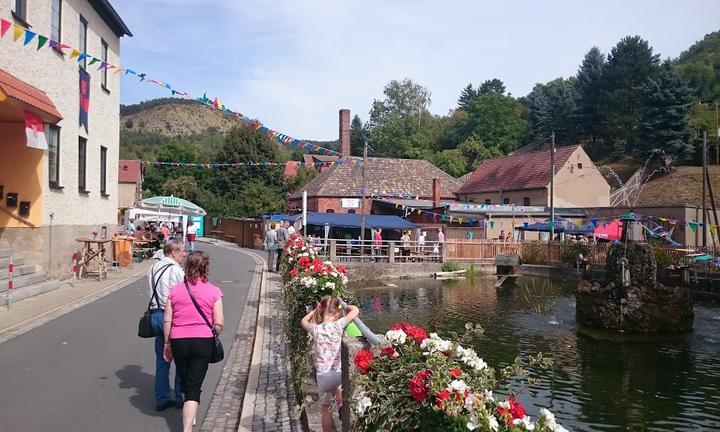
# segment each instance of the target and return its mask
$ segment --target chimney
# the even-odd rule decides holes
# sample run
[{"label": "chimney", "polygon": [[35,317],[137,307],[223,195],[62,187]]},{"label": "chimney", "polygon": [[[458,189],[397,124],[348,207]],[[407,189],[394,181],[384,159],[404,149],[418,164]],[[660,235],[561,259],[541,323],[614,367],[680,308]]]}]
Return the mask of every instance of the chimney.
[{"label": "chimney", "polygon": [[432,181],[432,193],[433,207],[438,209],[441,205],[441,193],[440,182],[438,178],[434,178]]},{"label": "chimney", "polygon": [[351,157],[350,139],[350,109],[339,109],[339,128],[340,152],[343,157]]}]

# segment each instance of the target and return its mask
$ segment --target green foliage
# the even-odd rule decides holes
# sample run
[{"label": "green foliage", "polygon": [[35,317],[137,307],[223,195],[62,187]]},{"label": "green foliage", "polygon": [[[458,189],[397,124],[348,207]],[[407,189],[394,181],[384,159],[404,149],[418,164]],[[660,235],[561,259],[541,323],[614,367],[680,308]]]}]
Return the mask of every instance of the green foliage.
[{"label": "green foliage", "polygon": [[318,172],[314,167],[298,167],[296,175],[288,178],[285,181],[285,188],[289,194],[291,194],[298,190],[302,188],[317,176]]},{"label": "green foliage", "polygon": [[539,241],[534,241],[529,244],[524,244],[522,252],[522,260],[524,264],[547,264],[547,257],[543,250],[543,244]]},{"label": "green foliage", "polygon": [[486,147],[480,139],[474,134],[473,134],[460,144],[457,149],[467,161],[466,172],[474,171],[484,160],[500,156],[504,153],[496,147]]},{"label": "green foliage", "polygon": [[495,78],[482,82],[477,91],[477,95],[479,96],[484,94],[493,92],[499,94],[505,94],[506,89],[504,83],[500,79]]},{"label": "green foliage", "polygon": [[587,243],[579,242],[566,242],[562,244],[560,256],[562,261],[569,264],[574,265],[580,254],[587,258],[589,255],[591,250],[589,245]]},{"label": "green foliage", "polygon": [[468,161],[459,149],[453,149],[451,150],[445,150],[435,153],[431,158],[431,163],[444,171],[451,176],[458,178],[468,172]]},{"label": "green foliage", "polygon": [[697,42],[679,56],[675,66],[680,74],[688,83],[693,92],[696,99],[706,101],[716,100],[720,99],[720,30],[706,35],[702,41]]},{"label": "green foliage", "polygon": [[457,262],[453,261],[449,261],[442,264],[441,271],[446,272],[452,272],[456,271],[461,270],[460,266]]},{"label": "green foliage", "polygon": [[351,121],[350,132],[350,138],[351,154],[354,156],[363,156],[363,147],[367,139],[367,128],[363,123],[359,116],[355,115]]},{"label": "green foliage", "polygon": [[465,122],[460,126],[465,139],[474,134],[482,143],[489,143],[493,147],[504,154],[508,153],[518,148],[529,132],[529,124],[522,116],[522,107],[514,98],[494,92],[490,92],[481,95],[468,107]]},{"label": "green foliage", "polygon": [[531,279],[531,284],[526,284],[524,288],[523,296],[533,312],[539,315],[545,315],[551,312],[554,306],[557,302],[557,296],[553,287],[549,280],[544,280],[542,284],[539,288],[536,286],[535,279]]},{"label": "green foliage", "polygon": [[605,64],[605,57],[597,47],[593,47],[586,54],[578,71],[575,83],[576,98],[576,110],[575,115],[580,135],[594,142],[599,135],[602,129],[600,124],[599,103],[600,88],[603,71]]},{"label": "green foliage", "polygon": [[472,102],[477,98],[478,94],[477,90],[473,88],[472,84],[468,84],[461,92],[460,96],[458,100],[458,107],[462,109],[467,109]]},{"label": "green foliage", "polygon": [[556,143],[561,145],[575,143],[577,139],[577,130],[575,117],[577,96],[576,87],[576,81],[574,77],[569,79],[558,78],[545,84],[537,84],[526,98],[529,109],[528,117],[532,127],[534,138],[539,139],[547,138],[555,131]]},{"label": "green foliage", "polygon": [[672,264],[672,258],[669,253],[665,249],[659,248],[653,248],[656,265],[658,272],[662,272],[667,271],[668,267]]},{"label": "green foliage", "polygon": [[691,99],[691,94],[689,89],[673,69],[669,63],[665,63],[655,79],[650,79],[641,87],[642,103],[640,111],[640,123],[637,133],[637,142],[634,149],[636,157],[641,161],[648,159],[656,151],[660,151],[666,155],[671,156],[680,162],[691,158],[693,149],[690,139],[692,133],[688,121]]}]

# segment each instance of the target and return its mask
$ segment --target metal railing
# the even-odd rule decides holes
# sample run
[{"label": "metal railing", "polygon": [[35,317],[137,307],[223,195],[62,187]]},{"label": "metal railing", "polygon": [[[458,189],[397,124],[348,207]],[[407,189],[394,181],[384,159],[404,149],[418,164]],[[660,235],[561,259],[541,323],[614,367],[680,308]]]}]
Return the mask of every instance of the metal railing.
[{"label": "metal railing", "polygon": [[326,257],[334,262],[370,262],[387,263],[410,262],[442,262],[442,243],[435,241],[413,241],[385,240],[381,241],[369,240],[362,241],[357,239],[310,239],[320,255]]}]

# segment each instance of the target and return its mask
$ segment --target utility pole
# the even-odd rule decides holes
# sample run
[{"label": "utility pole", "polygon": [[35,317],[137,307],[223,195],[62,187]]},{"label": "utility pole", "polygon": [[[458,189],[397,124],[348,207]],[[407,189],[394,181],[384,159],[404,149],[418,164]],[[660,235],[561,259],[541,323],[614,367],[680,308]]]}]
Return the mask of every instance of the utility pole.
[{"label": "utility pole", "polygon": [[716,164],[720,165],[720,116],[719,109],[720,101],[716,100],[715,106],[716,110]]},{"label": "utility pole", "polygon": [[361,255],[364,255],[365,227],[365,210],[366,188],[366,164],[368,148],[367,139],[364,143],[362,165],[361,169],[362,175],[361,200],[361,246],[360,244]]},{"label": "utility pole", "polygon": [[549,242],[552,242],[554,238],[555,212],[554,203],[554,182],[555,160],[555,135],[553,130],[551,137],[551,143],[550,166],[550,229],[550,237]]},{"label": "utility pole", "polygon": [[707,247],[707,219],[706,192],[707,165],[707,131],[704,131],[703,135],[702,158],[703,169],[702,172],[703,181],[702,188],[702,234],[703,238],[702,241],[703,247]]}]

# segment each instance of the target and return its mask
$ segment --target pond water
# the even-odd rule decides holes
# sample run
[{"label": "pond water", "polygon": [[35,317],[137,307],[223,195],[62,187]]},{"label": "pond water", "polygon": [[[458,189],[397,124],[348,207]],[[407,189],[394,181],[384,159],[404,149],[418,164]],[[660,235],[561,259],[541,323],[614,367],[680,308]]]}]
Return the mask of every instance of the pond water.
[{"label": "pond water", "polygon": [[392,281],[395,286],[379,286],[384,282],[352,287],[360,302],[364,322],[377,333],[384,332],[395,322],[408,321],[444,335],[451,331],[462,332],[466,321],[481,324],[486,332],[477,341],[475,348],[488,364],[497,368],[508,364],[517,356],[533,355],[541,352],[552,357],[555,362],[550,370],[530,369],[541,382],[519,396],[534,418],[541,407],[549,407],[568,429],[586,431],[615,431],[619,430],[676,431],[720,430],[720,308],[717,304],[696,302],[694,327],[691,333],[668,336],[642,336],[620,335],[580,328],[575,320],[574,286],[564,286],[562,281],[519,278],[515,284],[494,289],[495,278],[481,277],[474,280],[442,281],[419,279]]}]

